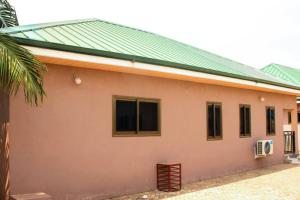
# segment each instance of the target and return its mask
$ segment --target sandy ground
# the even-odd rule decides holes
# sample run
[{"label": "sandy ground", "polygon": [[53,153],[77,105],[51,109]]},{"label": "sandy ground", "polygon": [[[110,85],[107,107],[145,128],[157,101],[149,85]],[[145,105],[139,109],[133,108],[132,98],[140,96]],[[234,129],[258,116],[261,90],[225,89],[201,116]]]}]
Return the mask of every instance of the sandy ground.
[{"label": "sandy ground", "polygon": [[113,198],[113,200],[130,200],[142,199],[142,195],[147,195],[149,200],[163,199],[170,200],[300,200],[300,165],[284,164],[276,165],[266,168],[248,171],[233,175],[206,180],[184,185],[182,190],[178,192],[168,193],[157,191],[153,191]]}]

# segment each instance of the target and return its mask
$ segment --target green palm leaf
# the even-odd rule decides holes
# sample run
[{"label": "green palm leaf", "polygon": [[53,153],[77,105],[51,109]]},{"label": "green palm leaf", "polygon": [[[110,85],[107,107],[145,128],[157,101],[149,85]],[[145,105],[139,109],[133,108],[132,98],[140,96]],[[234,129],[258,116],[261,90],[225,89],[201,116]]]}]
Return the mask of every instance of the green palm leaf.
[{"label": "green palm leaf", "polygon": [[2,28],[6,27],[17,26],[18,24],[18,22],[15,10],[8,2],[7,0],[0,0],[0,27]]},{"label": "green palm leaf", "polygon": [[23,87],[25,98],[28,103],[37,105],[42,101],[45,94],[43,87],[43,75],[47,68],[39,61],[26,49],[18,45],[12,38],[5,34],[0,33],[0,89],[10,94],[16,94],[21,85]]}]

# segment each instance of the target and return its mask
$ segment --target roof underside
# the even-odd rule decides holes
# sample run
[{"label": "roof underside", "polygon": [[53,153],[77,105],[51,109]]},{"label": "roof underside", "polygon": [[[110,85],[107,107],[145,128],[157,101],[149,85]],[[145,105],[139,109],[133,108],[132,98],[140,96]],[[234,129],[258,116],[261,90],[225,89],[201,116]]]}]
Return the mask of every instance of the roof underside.
[{"label": "roof underside", "polygon": [[252,67],[237,62],[182,43],[156,34],[100,20],[96,19],[88,19],[84,20],[80,20],[40,24],[11,27],[0,30],[17,39],[19,44],[27,45],[86,54],[103,56],[122,59],[140,61],[140,62],[163,65],[178,68],[237,78],[249,80],[292,88],[299,89],[299,85],[292,82],[287,82],[283,79],[281,80]]}]

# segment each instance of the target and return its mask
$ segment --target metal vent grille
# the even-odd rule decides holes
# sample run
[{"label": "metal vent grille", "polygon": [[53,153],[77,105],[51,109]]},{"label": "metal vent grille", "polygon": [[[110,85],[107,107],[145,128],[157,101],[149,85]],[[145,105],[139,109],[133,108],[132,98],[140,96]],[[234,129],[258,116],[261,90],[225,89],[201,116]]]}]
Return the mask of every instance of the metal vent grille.
[{"label": "metal vent grille", "polygon": [[262,155],[263,153],[263,151],[262,142],[258,142],[257,145],[257,155]]}]

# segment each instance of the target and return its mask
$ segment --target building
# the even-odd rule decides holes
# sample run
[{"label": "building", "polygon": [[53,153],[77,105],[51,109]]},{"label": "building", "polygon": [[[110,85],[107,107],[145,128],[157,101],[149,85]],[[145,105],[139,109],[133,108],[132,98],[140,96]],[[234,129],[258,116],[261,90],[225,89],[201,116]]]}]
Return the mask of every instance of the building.
[{"label": "building", "polygon": [[291,84],[296,85],[300,85],[300,70],[298,69],[282,65],[279,64],[271,63],[260,70],[275,77],[279,79],[290,83]]},{"label": "building", "polygon": [[[291,129],[297,131],[295,97],[300,95],[300,87],[287,81],[281,80],[251,67],[156,34],[95,19],[81,20],[13,27],[2,30],[14,38],[47,65],[48,71],[45,77],[45,87],[47,97],[42,105],[36,108],[26,105],[21,93],[11,99],[10,105],[11,177],[12,193],[46,192],[56,199],[96,199],[156,189],[156,177],[155,164],[162,162],[182,162],[184,183],[233,173],[283,162],[284,154],[283,127],[289,113],[291,113]],[[254,159],[254,146],[258,139],[272,139],[274,144],[274,154],[264,158]]]},{"label": "building", "polygon": [[[275,77],[284,81],[286,81],[294,85],[300,85],[300,71],[299,69],[290,67],[283,65],[272,63],[268,65],[261,69],[262,71]],[[297,108],[298,112],[297,113],[298,131],[299,133],[300,127],[300,100],[298,95],[296,102],[297,102]],[[284,126],[284,130],[286,131],[290,131],[292,129],[291,128],[287,122]]]},{"label": "building", "polygon": [[[263,68],[260,70],[275,77],[282,80],[294,85],[300,85],[300,69],[294,68],[288,66],[272,63]],[[298,120],[298,124],[300,121],[300,100],[298,95],[297,100],[297,104],[298,112],[297,116]]]}]

